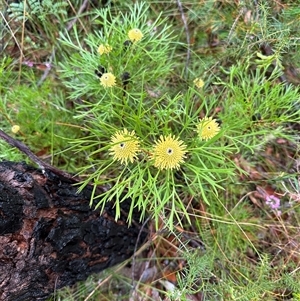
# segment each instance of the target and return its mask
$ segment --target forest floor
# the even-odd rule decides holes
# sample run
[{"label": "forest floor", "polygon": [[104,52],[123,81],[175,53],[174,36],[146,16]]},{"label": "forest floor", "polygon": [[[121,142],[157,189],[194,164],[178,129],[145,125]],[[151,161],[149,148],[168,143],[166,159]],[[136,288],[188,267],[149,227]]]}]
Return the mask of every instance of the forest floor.
[{"label": "forest floor", "polygon": [[[70,0],[62,2],[29,0],[25,1],[4,1],[1,5],[0,30],[0,128],[25,143],[37,156],[61,169],[82,177],[84,186],[89,182],[110,187],[116,197],[127,191],[142,212],[153,216],[148,241],[130,261],[91,277],[83,283],[54,292],[53,300],[189,300],[193,301],[216,300],[300,300],[300,77],[300,14],[299,1],[270,0],[266,1],[191,0],[130,2],[122,0],[117,1]],[[130,138],[139,136],[132,146],[132,156],[124,157],[112,145],[108,154],[110,140],[119,143],[120,127],[128,129]],[[29,160],[3,142],[0,146],[0,159],[14,161]],[[167,145],[169,150],[179,156],[170,162],[151,146],[155,142],[157,146]],[[128,29],[141,29],[141,36],[130,36]],[[116,74],[116,80],[104,79],[102,74]],[[139,154],[134,151],[143,142]],[[209,116],[212,123],[203,124]],[[105,193],[104,201],[111,197]]]}]

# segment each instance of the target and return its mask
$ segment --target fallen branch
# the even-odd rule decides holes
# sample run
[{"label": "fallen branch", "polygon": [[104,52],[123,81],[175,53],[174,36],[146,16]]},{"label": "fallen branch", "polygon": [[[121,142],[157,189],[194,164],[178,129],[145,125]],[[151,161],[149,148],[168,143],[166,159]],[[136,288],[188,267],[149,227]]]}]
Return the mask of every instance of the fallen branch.
[{"label": "fallen branch", "polygon": [[[71,285],[78,281],[86,279],[91,273],[96,273],[123,261],[131,256],[137,243],[141,244],[146,238],[146,232],[141,232],[140,241],[136,241],[141,230],[140,224],[136,223],[128,227],[126,214],[129,210],[130,200],[121,204],[123,215],[120,220],[114,221],[115,213],[112,202],[107,205],[102,215],[97,211],[90,208],[91,188],[87,187],[81,192],[77,194],[77,188],[64,173],[54,173],[41,163],[46,169],[44,173],[23,163],[3,162],[0,165],[0,300],[11,301],[44,300],[58,288]],[[133,220],[139,221],[139,213],[134,211]]]}]

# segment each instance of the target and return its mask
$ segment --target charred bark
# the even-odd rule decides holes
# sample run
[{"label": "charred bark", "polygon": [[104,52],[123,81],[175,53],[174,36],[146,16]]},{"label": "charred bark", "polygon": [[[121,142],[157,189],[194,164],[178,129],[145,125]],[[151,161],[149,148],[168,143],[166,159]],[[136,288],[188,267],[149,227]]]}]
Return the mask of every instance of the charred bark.
[{"label": "charred bark", "polygon": [[[129,227],[126,222],[127,216],[123,215],[121,219],[116,222],[114,218],[115,214],[112,203],[106,206],[104,212],[100,215],[99,211],[91,209],[89,205],[92,190],[88,188],[77,194],[77,187],[67,179],[54,174],[46,176],[38,170],[22,163],[2,162],[0,166],[0,301],[45,300],[55,289],[74,284],[75,282],[86,279],[90,275],[121,262],[130,257],[133,253],[140,230],[140,225],[136,223]],[[123,212],[129,212],[129,201],[122,204]],[[138,245],[145,240],[146,232],[142,232]],[[132,220],[139,221],[139,214],[135,212]]]}]

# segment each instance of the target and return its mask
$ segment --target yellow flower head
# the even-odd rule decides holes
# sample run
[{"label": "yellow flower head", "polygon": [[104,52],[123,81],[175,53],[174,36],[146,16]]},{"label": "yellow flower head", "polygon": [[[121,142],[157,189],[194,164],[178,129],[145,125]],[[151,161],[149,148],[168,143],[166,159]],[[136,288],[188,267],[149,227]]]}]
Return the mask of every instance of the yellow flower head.
[{"label": "yellow flower head", "polygon": [[213,138],[220,130],[218,123],[211,117],[206,117],[202,119],[201,119],[198,125],[197,126],[197,131],[200,138],[200,139],[207,140]]},{"label": "yellow flower head", "polygon": [[100,81],[103,87],[107,88],[108,87],[112,87],[116,85],[116,80],[115,76],[111,73],[105,73],[101,76]]},{"label": "yellow flower head", "polygon": [[194,83],[196,87],[200,89],[201,88],[203,88],[204,84],[205,84],[203,80],[201,78],[197,78],[192,82]]},{"label": "yellow flower head", "polygon": [[129,29],[128,36],[131,42],[137,42],[141,40],[143,38],[143,34],[139,29],[135,28],[130,30]]},{"label": "yellow flower head", "polygon": [[124,131],[117,131],[111,138],[112,145],[110,149],[110,154],[113,155],[113,159],[119,161],[121,161],[121,164],[125,163],[126,165],[129,160],[132,164],[138,153],[140,151],[138,138],[135,136],[135,132],[134,131],[130,132],[126,129],[122,130]]},{"label": "yellow flower head", "polygon": [[111,46],[107,44],[105,45],[101,44],[98,48],[98,52],[100,55],[107,54],[111,52],[112,48]]},{"label": "yellow flower head", "polygon": [[159,140],[155,142],[156,145],[154,146],[152,155],[151,156],[154,160],[154,166],[159,169],[163,170],[164,169],[170,169],[179,168],[180,164],[184,162],[185,155],[187,151],[186,150],[186,145],[183,144],[183,141],[176,139],[174,135],[172,138],[171,134],[168,136],[160,136]]},{"label": "yellow flower head", "polygon": [[11,129],[12,133],[14,133],[15,134],[19,132],[20,128],[20,126],[18,125],[13,125]]}]

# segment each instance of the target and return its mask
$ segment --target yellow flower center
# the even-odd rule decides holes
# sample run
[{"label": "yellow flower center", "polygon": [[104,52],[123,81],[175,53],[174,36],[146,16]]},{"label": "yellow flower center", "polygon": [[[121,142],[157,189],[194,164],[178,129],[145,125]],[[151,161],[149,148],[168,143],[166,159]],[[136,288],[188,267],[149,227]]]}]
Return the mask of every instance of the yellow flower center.
[{"label": "yellow flower center", "polygon": [[173,151],[170,147],[169,149],[168,147],[167,152],[168,155],[172,155],[173,153]]},{"label": "yellow flower center", "polygon": [[98,52],[100,55],[107,54],[112,51],[112,47],[111,46],[107,44],[105,45],[101,44],[98,48]]},{"label": "yellow flower center", "polygon": [[184,162],[185,155],[186,151],[186,147],[183,142],[170,135],[166,137],[160,135],[160,140],[156,141],[156,144],[153,149],[153,152],[151,156],[154,160],[154,166],[160,169],[168,169],[179,168],[180,164]]},{"label": "yellow flower center", "polygon": [[122,130],[124,131],[119,131],[115,133],[115,135],[111,137],[112,145],[110,149],[110,152],[113,157],[114,160],[127,164],[128,161],[133,162],[136,157],[138,152],[140,151],[138,138],[135,135],[134,131],[130,132],[126,129]]},{"label": "yellow flower center", "polygon": [[105,73],[101,76],[100,81],[103,87],[112,87],[116,85],[116,80],[115,76],[111,73]]},{"label": "yellow flower center", "polygon": [[196,78],[193,82],[197,88],[202,88],[203,87],[205,83],[204,82],[201,78]]},{"label": "yellow flower center", "polygon": [[19,132],[20,128],[20,126],[18,125],[13,125],[11,129],[12,132],[16,134],[17,133]]},{"label": "yellow flower center", "polygon": [[132,42],[136,42],[140,41],[143,37],[143,34],[139,29],[135,28],[133,29],[132,29],[128,32],[128,36],[131,41]]},{"label": "yellow flower center", "polygon": [[211,117],[206,117],[202,119],[197,126],[198,136],[199,134],[200,139],[207,140],[213,138],[220,130],[218,123]]}]

